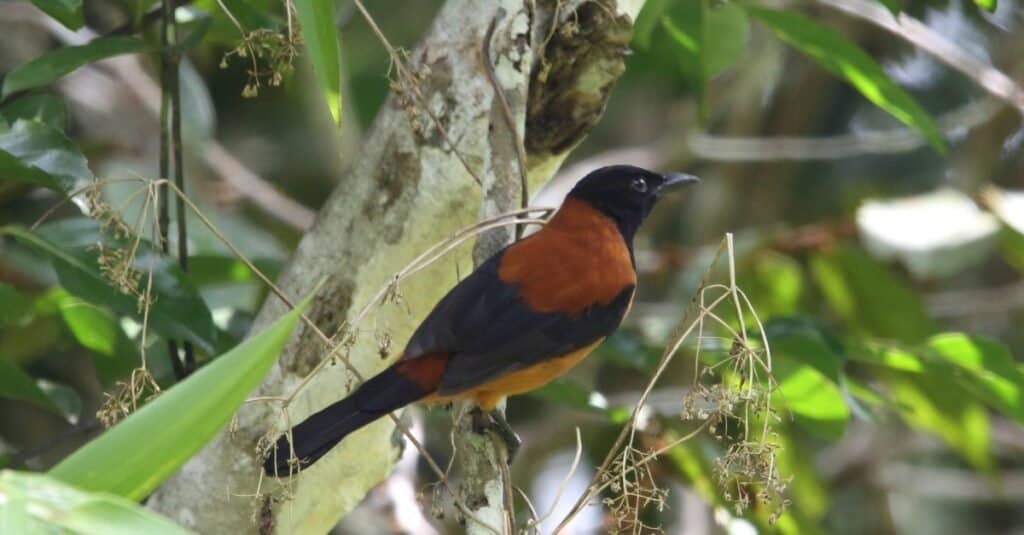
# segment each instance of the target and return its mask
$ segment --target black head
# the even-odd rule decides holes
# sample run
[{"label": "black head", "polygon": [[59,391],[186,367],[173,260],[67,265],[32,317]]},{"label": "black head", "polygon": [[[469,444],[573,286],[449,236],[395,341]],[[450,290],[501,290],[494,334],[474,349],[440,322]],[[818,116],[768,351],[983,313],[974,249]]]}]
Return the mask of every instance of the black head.
[{"label": "black head", "polygon": [[569,197],[585,201],[614,220],[627,241],[631,240],[637,229],[653,208],[658,198],[670,188],[698,182],[698,178],[692,175],[677,173],[658,174],[638,167],[626,165],[615,165],[597,169],[579,181],[569,193]]}]

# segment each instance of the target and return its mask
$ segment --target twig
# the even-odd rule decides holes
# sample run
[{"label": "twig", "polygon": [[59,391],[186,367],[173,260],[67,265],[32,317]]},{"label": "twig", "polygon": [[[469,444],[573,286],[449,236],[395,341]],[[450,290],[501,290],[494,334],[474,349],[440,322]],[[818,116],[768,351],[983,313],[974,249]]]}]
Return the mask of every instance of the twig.
[{"label": "twig", "polygon": [[[188,246],[186,213],[183,199],[185,188],[184,179],[183,150],[181,132],[180,58],[180,52],[176,50],[169,50],[165,48],[163,52],[165,61],[170,64],[166,88],[169,90],[171,110],[170,126],[173,160],[174,184],[183,194],[177,196],[176,205],[177,249],[179,264],[183,272],[188,273]],[[195,371],[196,365],[193,343],[185,339],[183,343],[184,355],[184,368],[186,375]],[[169,25],[176,46],[179,39],[176,22],[171,9]],[[166,6],[171,0],[163,0]]]},{"label": "twig", "polygon": [[398,72],[400,80],[406,84],[416,99],[419,106],[429,117],[453,153],[479,186],[483,186],[483,181],[475,170],[471,167],[449,135],[441,122],[429,105],[427,100],[414,82],[415,77],[408,71],[401,57],[360,0],[354,0],[354,3],[388,53],[392,63]]},{"label": "twig", "polygon": [[582,441],[579,427],[575,427],[576,443],[576,448],[573,460],[568,471],[559,485],[554,498],[547,511],[542,515],[538,517],[534,511],[535,518],[527,525],[527,529],[536,528],[547,519],[553,515],[571,479],[578,467],[582,457]]},{"label": "twig", "polygon": [[[170,178],[170,155],[172,144],[171,109],[176,106],[172,98],[172,80],[177,78],[176,63],[172,57],[171,42],[170,35],[175,24],[172,4],[172,0],[161,0],[161,25],[160,82],[161,90],[159,168],[161,178]],[[166,183],[157,188],[159,208],[157,231],[157,240],[164,254],[170,254],[169,227],[169,202]],[[176,379],[180,381],[189,374],[180,359],[177,341],[169,338],[167,342],[168,356]]]},{"label": "twig", "polygon": [[[502,110],[503,117],[515,150],[520,178],[520,208],[524,209],[528,207],[530,199],[529,190],[526,152],[522,136],[519,135],[513,111],[495,73],[490,50],[493,35],[496,25],[505,14],[504,10],[499,8],[498,12],[491,21],[487,29],[483,40],[481,60],[485,68],[485,72]],[[516,240],[521,238],[525,225],[518,225],[516,229]]]}]

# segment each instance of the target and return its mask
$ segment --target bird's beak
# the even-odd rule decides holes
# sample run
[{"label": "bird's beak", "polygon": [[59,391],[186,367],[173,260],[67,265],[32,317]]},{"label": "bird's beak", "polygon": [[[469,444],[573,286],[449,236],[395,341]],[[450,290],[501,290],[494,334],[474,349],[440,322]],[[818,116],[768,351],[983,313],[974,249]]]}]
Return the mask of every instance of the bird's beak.
[{"label": "bird's beak", "polygon": [[699,178],[693,175],[682,173],[667,173],[663,175],[663,183],[658,189],[656,193],[661,193],[668,189],[699,182]]}]

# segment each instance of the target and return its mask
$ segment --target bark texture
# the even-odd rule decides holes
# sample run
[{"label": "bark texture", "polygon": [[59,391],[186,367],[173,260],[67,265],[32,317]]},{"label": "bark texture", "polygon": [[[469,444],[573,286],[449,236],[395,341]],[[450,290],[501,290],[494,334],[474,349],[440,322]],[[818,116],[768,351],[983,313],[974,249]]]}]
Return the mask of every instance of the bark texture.
[{"label": "bark texture", "polygon": [[[288,296],[298,300],[326,278],[308,316],[329,335],[350,319],[399,270],[426,248],[480,217],[518,206],[521,188],[515,137],[486,70],[482,41],[494,20],[490,54],[496,80],[504,95],[520,136],[525,131],[530,192],[549,179],[563,159],[601,115],[611,88],[623,71],[632,22],[643,0],[613,1],[448,0],[412,56],[410,69],[419,75],[418,85],[440,129],[409,93],[392,95],[378,116],[361,153],[319,213],[315,226],[305,235],[278,282]],[[283,494],[274,481],[261,480],[256,444],[269,427],[280,430],[343,396],[356,385],[342,364],[333,364],[318,373],[287,408],[287,419],[273,403],[253,402],[242,407],[232,428],[223,432],[150,497],[149,506],[201,533],[324,533],[363,498],[367,491],[387,476],[402,451],[403,439],[389,418],[382,419],[353,434],[311,468],[286,483]],[[456,280],[453,262],[440,262],[401,284],[401,302],[386,305],[366,318],[346,355],[365,378],[381,370],[398,354],[417,322]],[[279,360],[253,396],[289,395],[326,354],[326,348],[310,328],[298,327]],[[284,304],[270,296],[252,326],[255,333],[285,312]],[[501,234],[489,237],[491,250],[511,238]],[[469,259],[462,259],[462,273],[470,269]],[[450,149],[453,141],[462,159]]]}]

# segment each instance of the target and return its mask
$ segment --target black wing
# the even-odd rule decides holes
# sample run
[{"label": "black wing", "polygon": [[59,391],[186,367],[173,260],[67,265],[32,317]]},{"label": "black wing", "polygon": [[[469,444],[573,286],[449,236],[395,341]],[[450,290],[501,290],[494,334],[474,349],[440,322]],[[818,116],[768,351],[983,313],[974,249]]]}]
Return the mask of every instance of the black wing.
[{"label": "black wing", "polygon": [[427,354],[443,352],[449,355],[448,365],[442,378],[439,393],[449,395],[474,387],[505,374],[584,347],[608,335],[617,328],[625,314],[633,295],[634,286],[627,286],[610,304],[593,306],[571,315],[554,312],[538,312],[530,308],[520,296],[516,285],[503,282],[497,274],[503,251],[492,257],[450,291],[436,306],[412,336],[404,353],[404,358],[414,358]]}]

